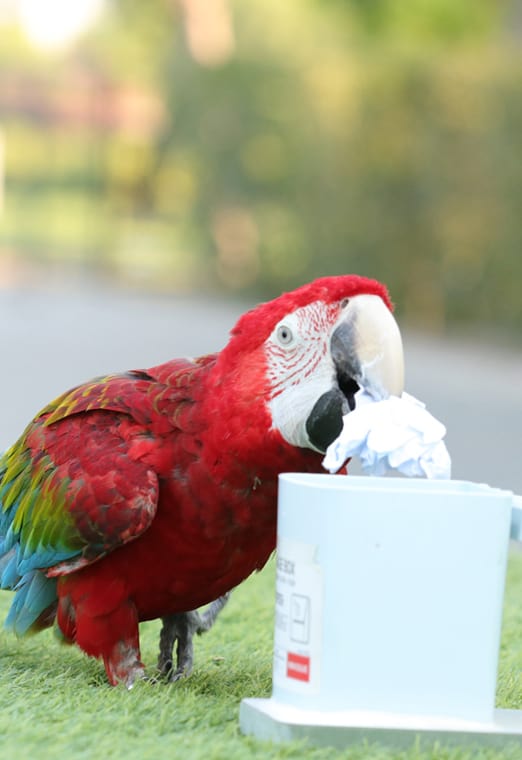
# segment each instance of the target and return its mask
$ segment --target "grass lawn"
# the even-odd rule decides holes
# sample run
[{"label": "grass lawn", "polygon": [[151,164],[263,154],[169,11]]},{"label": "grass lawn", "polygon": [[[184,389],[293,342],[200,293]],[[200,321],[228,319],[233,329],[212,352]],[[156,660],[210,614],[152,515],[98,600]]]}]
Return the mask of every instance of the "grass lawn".
[{"label": "grass lawn", "polygon": [[[302,758],[306,760],[329,760],[334,758],[384,760],[521,760],[522,745],[507,745],[504,750],[469,748],[393,751],[377,745],[360,745],[342,752],[326,748],[310,748],[303,744],[273,745],[240,735],[238,728],[239,701],[246,696],[269,696],[271,687],[271,658],[273,627],[274,568],[273,561],[262,573],[251,578],[236,591],[213,631],[196,641],[196,667],[192,677],[181,683],[168,686],[141,682],[131,691],[108,687],[101,664],[85,657],[76,648],[60,646],[49,631],[29,639],[19,640],[3,631],[0,635],[0,758],[65,758],[72,760],[83,758],[168,758],[244,760],[251,758]],[[510,556],[497,702],[500,707],[522,708],[522,552]],[[151,672],[156,659],[159,622],[142,625],[142,655]],[[0,615],[5,617],[11,596],[5,591],[0,597]]]}]

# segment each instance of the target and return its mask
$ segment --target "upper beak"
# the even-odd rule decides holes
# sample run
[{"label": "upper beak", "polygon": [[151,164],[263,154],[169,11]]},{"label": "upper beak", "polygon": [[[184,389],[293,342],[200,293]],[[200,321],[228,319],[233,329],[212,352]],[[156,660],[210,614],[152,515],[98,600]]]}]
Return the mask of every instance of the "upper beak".
[{"label": "upper beak", "polygon": [[361,294],[351,299],[334,328],[330,340],[330,350],[336,374],[336,385],[319,397],[307,418],[306,429],[311,448],[324,452],[340,433],[343,427],[343,416],[355,408],[355,393],[362,388],[376,400],[386,399],[391,395],[401,396],[404,383],[404,364],[402,342],[398,326],[393,316],[379,296]]},{"label": "upper beak", "polygon": [[404,362],[401,336],[397,323],[392,314],[380,297],[375,295],[363,294],[351,298],[332,334],[330,347],[340,389],[346,396],[351,409],[353,406],[353,394],[361,387],[377,400],[385,399],[392,395],[401,396],[404,386]]}]

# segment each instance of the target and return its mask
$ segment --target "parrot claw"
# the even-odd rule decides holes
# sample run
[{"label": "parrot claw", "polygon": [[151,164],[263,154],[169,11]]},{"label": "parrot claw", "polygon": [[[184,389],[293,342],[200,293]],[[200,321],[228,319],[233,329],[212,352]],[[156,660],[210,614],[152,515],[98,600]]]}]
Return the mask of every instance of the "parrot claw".
[{"label": "parrot claw", "polygon": [[[193,640],[194,634],[200,634],[209,630],[213,625],[219,613],[228,601],[230,591],[211,603],[202,615],[196,610],[180,613],[176,613],[162,618],[163,625],[160,636],[160,649],[157,668],[162,676],[166,676],[169,683],[173,683],[191,674],[193,667]],[[173,649],[176,642],[176,668],[174,671]]]},{"label": "parrot claw", "polygon": [[150,684],[154,686],[160,683],[160,679],[156,676],[144,675],[143,674],[142,679],[143,680]]},{"label": "parrot claw", "polygon": [[119,679],[123,684],[129,692],[133,688],[137,681],[142,680],[149,680],[145,673],[144,667],[140,664],[135,664],[125,675],[125,676]]},{"label": "parrot claw", "polygon": [[191,674],[192,670],[192,666],[189,668],[178,668],[174,671],[172,668],[167,675],[167,679],[168,683],[174,683],[180,680],[185,677],[187,677]]}]

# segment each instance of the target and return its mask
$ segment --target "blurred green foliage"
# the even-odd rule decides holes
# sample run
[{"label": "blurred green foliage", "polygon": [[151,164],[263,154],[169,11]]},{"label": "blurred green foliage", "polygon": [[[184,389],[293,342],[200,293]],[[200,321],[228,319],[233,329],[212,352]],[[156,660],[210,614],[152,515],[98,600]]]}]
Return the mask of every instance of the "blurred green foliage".
[{"label": "blurred green foliage", "polygon": [[520,331],[522,266],[522,53],[516,43],[515,4],[482,0],[412,0],[406,4],[390,0],[258,0],[208,3],[221,17],[190,17],[191,0],[112,0],[103,22],[64,59],[42,57],[14,37],[3,47],[9,29],[0,27],[0,95],[9,86],[32,87],[44,103],[59,103],[57,109],[4,108],[0,123],[5,143],[5,206],[0,221],[0,251],[66,263],[72,260],[153,287],[220,290],[267,297],[318,275],[354,271],[386,281],[403,319],[435,329],[466,322]]}]

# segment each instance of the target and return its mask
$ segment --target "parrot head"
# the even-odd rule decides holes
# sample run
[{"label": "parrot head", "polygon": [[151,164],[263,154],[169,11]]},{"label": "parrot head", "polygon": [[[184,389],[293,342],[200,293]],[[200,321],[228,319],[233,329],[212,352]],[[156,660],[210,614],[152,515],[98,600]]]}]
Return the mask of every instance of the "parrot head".
[{"label": "parrot head", "polygon": [[377,400],[402,393],[404,370],[402,341],[386,288],[377,281],[353,275],[321,278],[253,309],[242,316],[232,331],[230,341],[220,357],[234,378],[234,389],[244,400],[244,418],[262,414],[259,424],[267,425],[290,445],[323,453],[342,431],[343,416],[355,408],[354,394],[361,388]]}]

